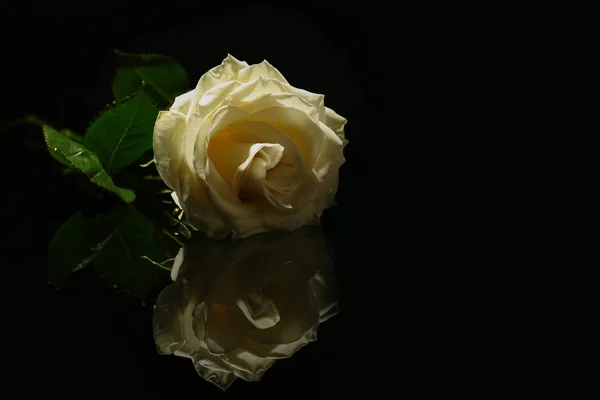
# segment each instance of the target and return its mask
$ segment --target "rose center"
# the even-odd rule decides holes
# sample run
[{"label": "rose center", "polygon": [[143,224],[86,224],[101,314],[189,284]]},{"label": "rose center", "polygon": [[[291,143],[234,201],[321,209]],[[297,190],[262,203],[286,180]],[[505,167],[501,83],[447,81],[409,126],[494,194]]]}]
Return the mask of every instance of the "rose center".
[{"label": "rose center", "polygon": [[275,303],[262,292],[258,293],[252,293],[236,301],[236,304],[250,322],[258,329],[267,329],[277,324],[280,320],[280,315]]},{"label": "rose center", "polygon": [[[250,133],[236,125],[227,127],[211,138],[208,148],[208,156],[222,177],[230,186],[234,194],[243,202],[268,203],[281,210],[289,210],[293,207],[288,200],[299,184],[299,167],[293,162],[294,157],[283,144],[271,140],[276,138],[261,138],[260,130]],[[257,128],[253,125],[245,128]],[[261,124],[259,128],[265,128]]]}]

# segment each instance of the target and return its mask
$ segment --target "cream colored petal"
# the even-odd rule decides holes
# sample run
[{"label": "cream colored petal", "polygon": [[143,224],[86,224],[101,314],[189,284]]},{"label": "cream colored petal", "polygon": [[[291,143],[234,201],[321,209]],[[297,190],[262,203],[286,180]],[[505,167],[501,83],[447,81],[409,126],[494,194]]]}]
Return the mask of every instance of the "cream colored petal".
[{"label": "cream colored petal", "polygon": [[229,229],[220,212],[210,201],[206,183],[199,178],[196,173],[188,168],[180,169],[180,180],[183,184],[180,194],[185,200],[181,201],[183,207],[185,220],[196,229],[207,233],[209,236],[217,238],[221,237],[227,233]]},{"label": "cream colored petal", "polygon": [[[239,71],[249,66],[246,62],[242,62],[230,55],[228,55],[219,66],[214,67],[201,77],[194,91],[194,95],[192,99],[192,104],[198,104],[203,95],[209,90],[218,84],[226,82],[232,79]],[[190,117],[196,110],[195,106],[189,109],[187,116]]]},{"label": "cream colored petal", "polygon": [[[276,167],[283,157],[284,147],[279,144],[273,143],[255,143],[253,144],[245,143],[247,157],[242,163],[237,166],[232,182],[232,186],[235,194],[238,195],[246,180],[255,184],[260,193],[264,195],[264,183],[267,171]],[[261,163],[257,163],[257,159],[260,159]]]},{"label": "cream colored petal", "polygon": [[214,384],[222,390],[226,390],[233,382],[236,378],[233,372],[233,368],[229,366],[217,356],[212,355],[206,351],[200,351],[192,354],[192,361],[198,374],[205,380]]},{"label": "cream colored petal", "polygon": [[271,360],[281,359],[290,357],[301,348],[308,344],[316,339],[316,334],[318,325],[316,325],[308,330],[299,340],[289,343],[268,345],[260,344],[248,339],[245,340],[242,346],[246,351],[259,357]]},{"label": "cream colored petal", "polygon": [[[188,119],[188,125],[182,140],[182,156],[180,159],[180,170],[187,169],[191,171],[195,171],[196,159],[198,159],[198,163],[205,161],[205,149],[203,145],[209,130],[210,120],[206,118],[201,118],[198,114],[194,113]],[[185,202],[185,195],[183,199]]]},{"label": "cream colored petal", "polygon": [[295,87],[283,80],[264,74],[260,74],[255,80],[250,80],[240,79],[244,84],[231,93],[232,101],[236,101],[248,102],[264,94],[292,94],[301,98],[307,103],[311,105],[314,109],[310,113],[316,112],[318,120],[324,123],[326,122],[326,112],[324,104],[324,95],[313,93],[309,91]]},{"label": "cream colored petal", "polygon": [[173,104],[170,108],[171,111],[176,111],[186,116],[190,110],[190,106],[192,103],[195,92],[195,90],[193,90],[176,97]]},{"label": "cream colored petal", "polygon": [[294,88],[289,85],[273,79],[260,78],[244,84],[232,91],[227,99],[228,105],[237,106],[243,108],[250,113],[254,113],[263,109],[276,106],[287,107],[292,107],[304,112],[312,118],[316,122],[320,120],[319,107],[320,105],[324,116],[323,100],[308,96],[308,99],[303,96],[303,92]]},{"label": "cream colored petal", "polygon": [[221,357],[225,362],[232,367],[235,375],[247,381],[258,381],[271,366],[275,363],[276,359],[268,359],[261,357],[259,357],[243,349],[237,349]]},{"label": "cream colored petal", "polygon": [[191,151],[193,155],[193,165],[199,177],[205,179],[207,165],[208,163],[208,147],[213,136],[218,134],[229,125],[237,121],[243,120],[248,114],[246,111],[240,108],[231,106],[223,106],[216,111],[209,122],[205,119],[201,130],[203,131],[192,147]]},{"label": "cream colored petal", "polygon": [[176,280],[181,266],[183,262],[184,256],[184,247],[181,247],[178,252],[174,260],[172,268],[170,274],[172,280],[174,281]]},{"label": "cream colored petal", "polygon": [[220,134],[213,136],[209,143],[207,151],[210,161],[219,173],[225,182],[232,188],[235,195],[239,192],[235,190],[234,179],[240,165],[244,163],[249,157],[253,157],[256,152],[251,153],[252,143],[242,142],[236,140],[227,132],[221,132]]},{"label": "cream colored petal", "polygon": [[[207,151],[210,160],[223,179],[233,190],[235,197],[239,194],[241,182],[246,175],[249,167],[257,153],[261,152],[270,155],[274,151],[273,158],[269,157],[268,169],[271,170],[281,162],[283,164],[276,174],[272,176],[269,185],[282,192],[291,191],[299,176],[300,158],[293,142],[285,135],[274,128],[264,123],[242,121],[230,125],[211,137]],[[277,141],[284,143],[283,147]],[[288,150],[284,151],[286,145]],[[223,197],[227,196],[223,192]]]},{"label": "cream colored petal", "polygon": [[254,213],[256,207],[252,204],[242,202],[234,192],[232,187],[222,176],[210,159],[206,169],[206,180],[208,187],[208,196],[209,200],[226,218],[230,217],[237,218],[245,218]]},{"label": "cream colored petal", "polygon": [[[302,183],[302,189],[289,196],[294,200],[293,210],[298,210],[293,217],[276,212],[260,211],[263,207],[259,204],[252,204],[261,208],[251,207],[244,208],[232,189],[214,167],[214,173],[207,173],[207,169],[197,170],[199,175],[205,174],[209,200],[221,213],[238,236],[245,237],[271,229],[292,230],[304,225],[318,222],[315,218],[315,212],[311,205],[314,201],[316,178],[313,171],[314,162],[322,145],[324,134],[318,125],[305,114],[298,110],[291,108],[271,107],[254,114],[245,117],[241,117],[243,110],[235,107],[227,106],[218,111],[214,118],[222,127],[228,124],[220,122],[226,114],[225,110],[237,110],[238,118],[242,118],[256,122],[266,122],[286,134],[291,140],[299,151],[305,173]],[[232,117],[226,122],[233,123],[237,119]],[[218,129],[211,129],[212,132],[218,132]],[[212,163],[207,162],[209,169]],[[273,178],[279,177],[274,174]]]},{"label": "cream colored petal", "polygon": [[153,315],[153,330],[155,343],[160,354],[171,354],[184,347],[185,341],[182,332],[182,325],[183,311],[180,306],[180,285],[176,284],[171,284],[164,289],[158,297],[155,303]]},{"label": "cream colored petal", "polygon": [[[234,302],[223,301],[220,299],[214,299],[210,304],[208,311],[205,329],[204,342],[211,354],[222,355],[231,351],[238,347],[243,342],[244,332],[253,327],[247,320],[244,315]],[[219,292],[219,296],[225,294]]]},{"label": "cream colored petal", "polygon": [[[227,215],[228,221],[231,225],[234,238],[245,239],[257,234],[274,230],[281,231],[292,231],[307,225],[319,226],[319,220],[316,216],[314,202],[312,202],[300,209],[300,211],[290,214],[274,208],[266,209],[263,205],[259,205],[254,213],[247,217],[242,217],[237,213]],[[224,201],[213,192],[211,198],[215,203]],[[271,205],[265,200],[266,204]],[[236,210],[229,210],[234,212]]]},{"label": "cream colored petal", "polygon": [[320,126],[305,113],[294,108],[280,107],[269,107],[246,117],[246,120],[266,122],[283,132],[294,142],[301,156],[304,168],[307,169],[312,169],[321,150],[324,138],[324,134]]},{"label": "cream colored petal", "polygon": [[260,78],[267,78],[274,79],[283,83],[288,83],[287,81],[279,71],[268,62],[265,59],[263,62],[249,66],[238,71],[237,76],[236,74],[235,79],[244,82],[248,82],[256,80]]},{"label": "cream colored petal", "polygon": [[[219,213],[215,210],[210,208],[206,193],[205,183],[201,181],[194,171],[193,159],[194,155],[194,145],[200,135],[203,120],[199,118],[194,114],[189,118],[185,132],[178,147],[179,177],[179,188],[177,192],[179,199],[183,206],[184,212],[193,220],[201,225],[207,224],[218,226],[218,221],[215,220],[214,215]],[[198,210],[202,210],[202,215],[198,215]],[[198,230],[203,227],[197,226]]]},{"label": "cream colored petal", "polygon": [[234,193],[232,188],[219,172],[215,165],[209,158],[205,156],[208,152],[204,149],[210,142],[210,138],[225,128],[230,124],[245,117],[248,114],[243,110],[236,107],[224,106],[216,112],[212,119],[210,129],[207,134],[204,144],[199,141],[195,143],[196,149],[195,154],[194,165],[198,176],[206,182],[207,188],[207,196],[211,204],[217,209],[228,224],[232,224],[231,220],[246,220],[250,214],[252,214],[254,209],[252,206],[243,204]]},{"label": "cream colored petal", "polygon": [[[236,254],[236,276],[240,283],[240,294],[236,296],[238,300],[245,297],[248,293],[261,293],[271,301],[276,308],[280,320],[292,312],[296,304],[298,296],[305,292],[309,281],[315,272],[316,264],[312,255],[313,249],[304,247],[300,250],[293,247],[293,243],[275,239],[272,248],[270,243],[265,243],[249,254]],[[281,235],[286,235],[282,232],[276,232]],[[301,242],[296,243],[301,246]]]},{"label": "cream colored petal", "polygon": [[[188,353],[193,353],[207,347],[203,341],[205,330],[205,325],[204,321],[206,312],[203,301],[197,299],[195,295],[189,298],[183,298],[180,300],[184,305],[184,309],[182,315],[182,320],[181,329],[185,342]],[[182,283],[182,290],[184,285]]]},{"label": "cream colored petal", "polygon": [[282,196],[280,193],[270,190],[266,180],[267,170],[272,169],[281,158],[283,151],[283,147],[277,144],[255,144],[253,147],[261,146],[255,157],[249,160],[249,164],[245,163],[240,166],[239,173],[236,177],[236,186],[240,191],[240,196],[252,196],[252,202],[256,202],[265,199],[275,208],[282,211],[291,211],[293,207],[288,200],[290,196]]},{"label": "cream colored petal", "polygon": [[190,359],[192,359],[192,356],[186,352],[185,351],[177,350],[173,353],[173,354],[178,357]]},{"label": "cream colored petal", "polygon": [[179,171],[179,163],[182,154],[181,150],[181,142],[186,129],[187,124],[184,116],[178,112],[168,111],[160,111],[154,124],[153,143],[154,157],[159,174],[165,183],[174,190],[178,190],[179,186],[179,181],[178,177]]},{"label": "cream colored petal", "polygon": [[325,123],[326,121],[326,109],[324,105],[324,95],[320,94],[313,93],[306,90],[294,87],[290,85],[285,85],[287,92],[295,94],[301,97],[307,101],[317,110],[318,114],[318,121]]},{"label": "cream colored petal", "polygon": [[301,295],[297,296],[296,302],[289,314],[284,316],[277,325],[271,328],[261,330],[254,328],[247,331],[245,337],[257,343],[269,345],[292,343],[301,339],[308,331],[313,329],[318,323],[319,314],[315,299],[311,291],[305,290]]},{"label": "cream colored petal", "polygon": [[197,142],[203,143],[202,136],[202,132],[206,133],[207,129],[201,127],[208,124],[194,114],[188,121],[187,128],[182,139],[183,145],[178,146],[180,154],[178,154],[179,163],[178,174],[179,190],[177,190],[178,197],[184,211],[184,215],[187,221],[195,228],[214,236],[219,236],[224,234],[229,230],[219,212],[210,202],[208,198],[206,183],[199,177],[194,168],[194,156],[201,160],[205,159],[202,145],[199,152],[193,151]]},{"label": "cream colored petal", "polygon": [[182,206],[178,196],[176,192],[172,192],[171,195],[171,197],[177,206],[178,208],[182,209]]},{"label": "cream colored petal", "polygon": [[314,168],[319,179],[322,179],[330,172],[336,173],[345,160],[343,153],[343,144],[341,139],[329,127],[324,124],[320,123],[320,126],[324,135],[323,145],[322,146],[321,151],[315,163]]},{"label": "cream colored petal", "polygon": [[[293,231],[302,227],[305,226],[319,225],[319,220],[315,215],[314,201],[306,205],[297,212],[290,214],[285,214],[278,210],[268,211],[262,210],[258,215],[263,231],[269,231],[273,230],[282,231]],[[246,234],[241,234],[240,237],[245,238],[252,235]]]},{"label": "cream colored petal", "polygon": [[274,326],[280,321],[280,317],[278,309],[273,300],[261,293],[257,292],[253,292],[237,300],[236,304],[243,313],[246,318],[258,329],[266,329]]},{"label": "cream colored petal", "polygon": [[242,83],[238,81],[226,81],[228,82],[221,83],[213,87],[205,93],[200,99],[196,109],[196,113],[200,118],[204,118],[208,116],[216,110],[225,105],[227,105],[228,96],[234,91],[242,85]]},{"label": "cream colored petal", "polygon": [[325,108],[326,117],[325,124],[331,129],[341,138],[345,145],[347,141],[345,138],[345,133],[344,129],[347,122],[347,119],[341,116],[331,109],[326,107]]},{"label": "cream colored petal", "polygon": [[299,183],[302,171],[302,159],[295,143],[284,133],[272,126],[264,122],[248,121],[239,121],[229,126],[231,136],[238,141],[249,143],[272,143],[282,145],[284,150],[281,159],[276,167],[267,171],[267,184],[271,190],[275,190],[281,193],[287,194],[295,190]]}]

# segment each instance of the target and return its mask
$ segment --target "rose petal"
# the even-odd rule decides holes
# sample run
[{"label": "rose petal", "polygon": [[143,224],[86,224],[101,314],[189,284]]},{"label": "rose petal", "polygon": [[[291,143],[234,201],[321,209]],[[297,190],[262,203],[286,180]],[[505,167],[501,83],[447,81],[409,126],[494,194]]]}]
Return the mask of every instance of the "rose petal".
[{"label": "rose petal", "polygon": [[160,354],[171,354],[184,347],[185,343],[181,328],[182,322],[183,312],[179,305],[181,293],[179,284],[173,284],[166,287],[157,298],[154,308],[153,321],[153,330],[155,343]]},{"label": "rose petal", "polygon": [[229,366],[218,356],[211,355],[208,351],[203,350],[192,354],[192,361],[198,374],[205,380],[214,384],[222,390],[226,390],[233,382],[236,378],[233,372],[233,368]]},{"label": "rose petal", "polygon": [[248,66],[238,71],[234,79],[238,80],[242,82],[250,82],[256,80],[260,78],[268,78],[276,80],[283,83],[288,83],[281,73],[267,61],[263,60],[261,63]]},{"label": "rose petal", "polygon": [[249,329],[246,334],[245,337],[259,344],[270,344],[268,345],[293,343],[301,339],[308,331],[313,329],[313,327],[318,326],[319,313],[315,298],[311,291],[305,290],[302,294],[298,296],[296,303],[289,314],[284,316],[277,325],[271,328],[261,330],[256,328]]},{"label": "rose petal", "polygon": [[289,194],[295,190],[300,182],[302,170],[302,160],[295,144],[288,136],[276,128],[264,122],[250,121],[238,121],[228,127],[229,133],[234,140],[249,143],[272,143],[282,145],[284,150],[281,158],[278,163],[274,168],[267,171],[267,184],[270,189],[285,194]]},{"label": "rose petal", "polygon": [[209,198],[209,191],[205,182],[200,179],[196,173],[188,168],[184,168],[180,170],[180,182],[183,182],[180,191],[184,213],[187,222],[197,229],[206,232],[210,237],[217,238],[221,237],[227,233],[229,228],[219,211],[212,203]]},{"label": "rose petal", "polygon": [[250,113],[253,113],[269,107],[277,106],[286,107],[292,107],[304,112],[308,115],[317,123],[320,117],[319,106],[322,110],[322,114],[324,118],[323,99],[309,92],[305,93],[291,86],[272,79],[259,78],[258,80],[252,81],[244,84],[233,90],[227,99],[229,105],[237,106],[243,108]]},{"label": "rose petal", "polygon": [[319,94],[313,93],[309,91],[291,86],[287,86],[287,91],[300,96],[310,103],[318,111],[319,121],[325,123],[326,121],[326,108],[324,105],[324,94]]},{"label": "rose petal", "polygon": [[275,363],[276,359],[268,359],[254,355],[246,350],[241,349],[237,349],[221,357],[233,370],[235,375],[247,381],[259,381],[266,371],[268,369]]},{"label": "rose petal", "polygon": [[244,333],[253,327],[235,303],[239,296],[238,292],[235,268],[231,267],[221,271],[218,279],[211,288],[210,292],[206,299],[207,309],[204,342],[212,354],[217,354],[221,355],[235,349],[243,341]]},{"label": "rose petal", "polygon": [[[283,213],[278,210],[267,210],[261,209],[259,213],[261,232],[273,230],[282,231],[293,231],[304,226],[319,225],[319,220],[316,216],[316,210],[314,200],[302,206],[299,211],[292,214]],[[259,232],[246,231],[242,229],[241,231],[240,238],[245,238]]]},{"label": "rose petal", "polygon": [[[234,196],[238,196],[242,182],[253,160],[259,153],[269,158],[268,169],[274,168],[280,161],[286,164],[280,169],[289,171],[288,177],[295,172],[292,163],[298,163],[299,157],[293,158],[296,153],[293,143],[287,137],[271,127],[263,123],[251,123],[244,122],[231,125],[220,132],[212,136],[208,146],[208,153],[210,160],[224,180],[233,191]],[[270,141],[282,139],[288,139],[282,141],[293,149],[286,154],[284,159],[284,146]],[[288,185],[292,185],[296,182],[286,182],[274,181],[270,183],[273,187],[278,183],[282,184],[281,190],[289,189]],[[251,139],[258,141],[266,139],[265,143],[255,142]],[[263,135],[261,131],[275,134]],[[259,136],[252,134],[247,131],[256,132]],[[283,179],[283,174],[279,173],[279,178]],[[224,193],[222,197],[226,197],[228,193]],[[223,191],[229,191],[224,187]],[[296,176],[292,175],[292,179]]]},{"label": "rose petal", "polygon": [[267,344],[261,344],[246,338],[242,346],[245,350],[258,357],[273,361],[277,359],[288,358],[290,357],[301,348],[316,339],[316,331],[317,327],[313,327],[306,332],[301,338],[296,341],[290,343],[269,345]]},{"label": "rose petal", "polygon": [[[261,201],[264,197],[270,204],[270,205],[281,211],[288,211],[292,209],[292,205],[282,199],[277,193],[273,193],[266,184],[267,171],[273,163],[273,159],[281,158],[282,150],[282,146],[275,144],[260,144],[262,147],[253,159],[251,159],[249,165],[243,164],[240,168],[236,181],[238,183],[237,187],[240,191],[240,195],[249,195],[254,197],[254,202]],[[274,154],[269,154],[266,150],[274,150]]]},{"label": "rose petal", "polygon": [[[210,89],[221,83],[227,82],[240,71],[249,65],[245,62],[241,62],[234,57],[228,54],[228,55],[219,66],[214,67],[202,76],[198,82],[196,87],[194,90],[194,95],[191,101],[194,105],[198,104],[203,95]],[[188,119],[196,110],[196,106],[190,108],[187,115]]]},{"label": "rose petal", "polygon": [[318,156],[314,166],[315,171],[320,180],[322,179],[330,172],[337,174],[340,167],[345,161],[343,153],[343,144],[341,139],[329,127],[324,124],[320,123],[320,127],[324,135],[323,143],[320,154]]},{"label": "rose petal", "polygon": [[255,292],[247,295],[237,300],[236,304],[243,313],[246,318],[258,329],[267,329],[277,324],[280,320],[280,316],[277,307],[273,301],[262,293]]},{"label": "rose petal", "polygon": [[212,137],[218,134],[222,131],[229,125],[237,121],[241,120],[249,114],[246,111],[238,107],[228,106],[224,106],[216,111],[209,124],[202,129],[205,131],[198,135],[198,140],[196,140],[192,147],[193,159],[193,164],[197,173],[202,179],[206,179],[206,170],[209,158],[208,149]]},{"label": "rose petal", "polygon": [[187,351],[190,354],[206,347],[203,341],[205,330],[205,324],[204,320],[205,310],[204,302],[198,300],[196,296],[192,294],[192,297],[188,299],[185,298],[181,300],[185,306],[182,314],[181,325],[180,329],[181,329],[185,342]]},{"label": "rose petal", "polygon": [[229,304],[213,303],[209,310],[204,339],[204,342],[212,354],[222,355],[238,347],[243,342],[243,333],[251,326],[241,311],[233,304]]},{"label": "rose petal", "polygon": [[186,129],[187,124],[184,115],[177,112],[169,111],[160,111],[155,122],[153,138],[153,143],[154,157],[159,174],[165,183],[171,188],[175,190],[179,190],[179,163],[182,157],[181,142]]},{"label": "rose petal", "polygon": [[312,169],[320,152],[324,138],[324,134],[319,125],[306,114],[294,108],[278,107],[270,107],[247,116],[245,119],[251,121],[259,121],[266,122],[283,132],[294,141],[302,158],[304,167]]},{"label": "rose petal", "polygon": [[190,106],[192,103],[195,92],[195,90],[193,90],[176,97],[173,103],[170,108],[171,111],[176,111],[186,116],[190,110]]},{"label": "rose petal", "polygon": [[333,110],[329,108],[325,107],[326,119],[325,124],[335,132],[339,136],[343,137],[344,133],[344,128],[347,122],[347,119],[343,117],[338,114]]},{"label": "rose petal", "polygon": [[200,99],[196,109],[196,114],[201,118],[205,118],[216,112],[221,107],[227,105],[228,98],[233,91],[242,85],[242,83],[238,81],[226,81],[228,82],[221,83],[213,87],[205,93]]},{"label": "rose petal", "polygon": [[181,247],[178,252],[174,260],[172,268],[170,274],[171,279],[174,281],[176,280],[181,266],[183,262],[184,256],[184,247]]},{"label": "rose petal", "polygon": [[176,192],[172,192],[171,195],[171,197],[177,206],[178,207],[181,209],[182,209],[182,206],[178,196]]},{"label": "rose petal", "polygon": [[[179,163],[179,185],[178,196],[183,206],[184,213],[189,221],[195,228],[206,232],[213,237],[218,237],[225,234],[229,229],[219,212],[212,204],[209,200],[207,186],[206,182],[202,180],[195,169],[195,162],[197,157],[199,164],[205,160],[204,147],[204,136],[208,131],[207,127],[209,123],[200,119],[197,115],[193,114],[189,120],[187,128],[183,138],[183,144],[179,146],[184,151]],[[198,145],[199,151],[195,151],[196,146]]]}]

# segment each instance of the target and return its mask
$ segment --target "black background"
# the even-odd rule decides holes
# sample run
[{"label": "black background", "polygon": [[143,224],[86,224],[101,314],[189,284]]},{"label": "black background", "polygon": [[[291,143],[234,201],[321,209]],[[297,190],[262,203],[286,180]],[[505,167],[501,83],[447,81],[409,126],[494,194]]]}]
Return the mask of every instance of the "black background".
[{"label": "black background", "polygon": [[[274,6],[231,2],[119,2],[36,5],[20,4],[4,15],[8,23],[3,27],[5,84],[2,123],[32,113],[58,127],[84,132],[91,119],[111,101],[111,84],[117,64],[113,48],[131,52],[150,52],[171,55],[185,67],[193,83],[229,53],[253,65],[265,59],[279,69],[292,85],[326,95],[326,104],[348,119],[346,161],[340,172],[339,206],[326,212],[322,227],[336,249],[337,277],[342,289],[341,314],[321,326],[318,340],[287,360],[278,361],[257,384],[237,381],[225,393],[198,377],[189,360],[156,354],[151,329],[152,303],[162,288],[157,288],[145,304],[119,292],[91,273],[80,273],[60,292],[46,283],[46,248],[55,230],[74,212],[90,200],[81,194],[72,178],[61,176],[57,164],[46,152],[39,127],[19,127],[3,133],[9,161],[15,201],[12,228],[19,268],[19,282],[25,282],[35,300],[16,313],[27,323],[28,337],[33,335],[36,350],[24,357],[23,376],[33,384],[44,382],[43,390],[59,395],[87,397],[131,395],[137,398],[220,398],[224,397],[319,398],[344,396],[366,388],[373,396],[389,387],[404,388],[429,379],[444,361],[431,362],[430,349],[439,338],[426,339],[431,332],[420,332],[417,322],[430,316],[416,316],[427,295],[408,296],[406,273],[424,263],[403,258],[405,253],[416,251],[400,232],[416,210],[402,208],[408,184],[401,158],[407,149],[399,148],[390,160],[387,153],[401,142],[398,122],[408,110],[399,94],[390,96],[393,84],[417,78],[405,75],[403,67],[415,55],[407,53],[407,38],[401,39],[399,24],[407,17],[389,22],[388,9],[380,5],[327,4],[307,1]],[[387,112],[384,124],[381,115],[392,97],[395,105],[393,114]],[[14,286],[16,294],[23,290],[20,284]],[[383,165],[396,164],[393,171]],[[424,385],[422,391],[438,385]]]}]

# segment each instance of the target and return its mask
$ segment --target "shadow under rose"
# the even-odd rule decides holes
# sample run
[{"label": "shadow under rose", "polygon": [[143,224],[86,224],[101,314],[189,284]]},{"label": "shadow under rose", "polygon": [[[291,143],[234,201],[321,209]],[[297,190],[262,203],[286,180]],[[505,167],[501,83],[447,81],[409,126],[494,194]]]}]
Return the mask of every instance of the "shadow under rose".
[{"label": "shadow under rose", "polygon": [[339,290],[333,272],[333,258],[328,244],[319,228],[307,227],[291,232],[270,232],[244,239],[211,240],[205,237],[194,238],[179,251],[171,275],[174,282],[163,290],[156,301],[154,309],[154,338],[159,352],[190,358],[200,376],[225,390],[238,378],[248,381],[258,381],[277,359],[289,358],[299,349],[316,339],[319,325],[338,313],[337,301]]}]

